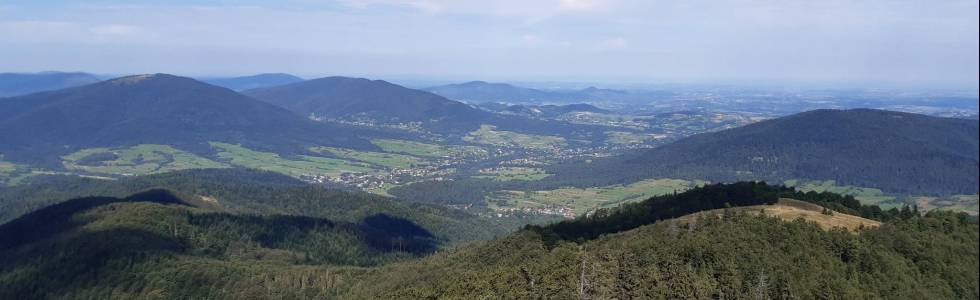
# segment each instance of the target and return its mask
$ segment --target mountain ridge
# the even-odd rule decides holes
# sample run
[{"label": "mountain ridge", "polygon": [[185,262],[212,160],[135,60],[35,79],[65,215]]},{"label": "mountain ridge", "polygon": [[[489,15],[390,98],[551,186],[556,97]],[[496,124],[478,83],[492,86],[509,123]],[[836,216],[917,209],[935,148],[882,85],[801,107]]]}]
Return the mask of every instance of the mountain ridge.
[{"label": "mountain ridge", "polygon": [[313,122],[277,106],[256,100],[227,89],[211,85],[189,78],[165,74],[128,76],[83,86],[10,98],[0,101],[0,137],[6,141],[0,147],[0,151],[10,160],[28,161],[51,160],[77,149],[104,146],[122,146],[149,143],[173,145],[194,153],[210,153],[209,141],[217,141],[242,144],[258,149],[298,153],[305,151],[306,147],[321,144],[333,144],[356,148],[374,149],[373,145],[356,137],[356,130],[341,129],[334,125]]},{"label": "mountain ridge", "polygon": [[211,84],[227,88],[238,91],[276,86],[288,84],[303,81],[302,78],[290,74],[282,73],[264,73],[254,75],[234,77],[206,78],[202,78],[201,81]]},{"label": "mountain ridge", "polygon": [[940,195],[977,193],[978,163],[978,123],[973,120],[946,118],[871,109],[817,110],[769,120],[718,132],[698,134],[651,150],[606,160],[596,160],[587,171],[571,164],[555,167],[556,177],[568,179],[588,171],[595,178],[615,178],[626,181],[653,177],[705,179],[713,181],[764,180],[775,182],[792,179],[834,180],[839,184],[878,188],[892,193]]},{"label": "mountain ridge", "polygon": [[384,122],[403,123],[447,119],[487,118],[487,114],[462,103],[423,91],[406,88],[386,81],[337,76],[309,80],[270,88],[247,90],[244,94],[288,109],[300,115],[332,119],[354,118],[361,116]]}]

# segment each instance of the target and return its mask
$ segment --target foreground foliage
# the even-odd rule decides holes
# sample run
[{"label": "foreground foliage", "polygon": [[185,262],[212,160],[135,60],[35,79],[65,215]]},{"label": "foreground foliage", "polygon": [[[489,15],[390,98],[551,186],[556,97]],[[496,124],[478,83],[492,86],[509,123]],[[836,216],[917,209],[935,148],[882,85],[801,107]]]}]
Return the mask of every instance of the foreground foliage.
[{"label": "foreground foliage", "polygon": [[958,215],[938,211],[925,217],[910,218],[854,234],[843,230],[827,231],[804,221],[786,222],[774,217],[738,215],[703,219],[693,226],[673,226],[668,222],[606,236],[581,244],[564,241],[548,247],[546,237],[536,232],[528,231],[458,252],[385,267],[364,279],[385,284],[351,291],[357,298],[364,293],[381,298],[417,299],[422,298],[559,299],[591,298],[607,299],[810,298],[848,299],[871,298],[898,299],[978,299],[978,226]]},{"label": "foreground foliage", "polygon": [[[258,216],[215,211],[204,202],[187,201],[159,191],[123,198],[83,198],[38,210],[0,227],[0,298],[197,299],[301,299],[308,298],[395,299],[471,298],[484,299],[643,299],[792,298],[977,299],[980,295],[978,272],[980,265],[980,230],[974,217],[946,212],[931,212],[921,217],[910,208],[883,211],[862,205],[851,197],[827,193],[803,193],[759,183],[706,185],[681,194],[658,197],[549,226],[532,226],[505,237],[466,246],[433,248],[434,237],[408,220],[386,215],[354,222],[311,217],[266,215]],[[767,203],[789,196],[835,209],[835,213],[850,213],[885,221],[880,227],[854,231],[825,229],[803,220],[787,222],[775,217],[738,214],[734,210],[689,222],[676,222],[671,219],[692,211]]]}]

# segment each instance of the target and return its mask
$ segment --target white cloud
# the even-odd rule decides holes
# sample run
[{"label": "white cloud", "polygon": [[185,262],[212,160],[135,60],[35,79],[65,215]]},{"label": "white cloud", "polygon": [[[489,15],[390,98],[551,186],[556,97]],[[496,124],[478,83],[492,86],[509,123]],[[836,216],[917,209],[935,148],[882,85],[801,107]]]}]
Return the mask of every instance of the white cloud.
[{"label": "white cloud", "polygon": [[125,25],[115,24],[104,24],[100,25],[96,25],[89,28],[89,31],[93,33],[101,36],[114,37],[121,37],[132,36],[138,34],[140,30],[138,27]]},{"label": "white cloud", "polygon": [[530,44],[537,44],[541,42],[542,40],[539,36],[531,34],[526,34],[522,36],[522,39],[525,43]]},{"label": "white cloud", "polygon": [[346,6],[359,9],[368,9],[372,6],[377,5],[388,6],[407,7],[419,10],[420,11],[428,13],[437,13],[442,12],[447,8],[443,5],[434,1],[422,0],[342,0],[341,2]]},{"label": "white cloud", "polygon": [[625,38],[620,37],[611,38],[603,41],[598,44],[600,49],[611,50],[618,50],[625,49],[629,46]]},{"label": "white cloud", "polygon": [[[108,72],[145,62],[145,72],[160,71],[149,66],[203,72],[276,71],[288,66],[299,73],[342,72],[460,74],[512,76],[557,76],[580,73],[598,77],[661,76],[717,76],[771,78],[797,77],[818,79],[852,77],[889,78],[908,73],[940,80],[977,81],[977,1],[973,0],[925,1],[861,0],[590,0],[289,0],[239,5],[226,1],[105,5],[106,1],[36,6],[0,6],[0,68],[60,69],[57,64],[73,63],[76,69]],[[135,53],[147,53],[120,65],[115,55],[102,55],[117,49]],[[167,53],[184,53],[180,59]]]},{"label": "white cloud", "polygon": [[559,0],[559,8],[564,10],[581,11],[586,11],[602,7],[607,2],[600,0]]}]

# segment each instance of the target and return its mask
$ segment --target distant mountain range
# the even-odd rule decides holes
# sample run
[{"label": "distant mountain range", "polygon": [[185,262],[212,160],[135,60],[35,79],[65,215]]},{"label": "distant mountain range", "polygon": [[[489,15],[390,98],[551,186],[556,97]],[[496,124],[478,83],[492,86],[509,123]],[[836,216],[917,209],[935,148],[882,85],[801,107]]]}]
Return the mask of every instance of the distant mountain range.
[{"label": "distant mountain range", "polygon": [[589,104],[548,105],[510,105],[493,102],[488,102],[479,105],[478,107],[494,112],[527,116],[532,117],[546,117],[553,118],[567,113],[578,112],[603,113],[610,113],[611,111],[599,108]]},{"label": "distant mountain range", "polygon": [[596,101],[616,97],[625,97],[628,93],[624,91],[591,87],[579,90],[563,90],[559,91],[543,90],[522,87],[501,83],[490,83],[482,81],[472,81],[467,83],[453,84],[426,88],[425,90],[456,100],[470,102],[490,102],[523,103],[537,104],[547,102],[571,102]]},{"label": "distant mountain range", "polygon": [[256,75],[237,77],[213,78],[204,78],[200,80],[204,82],[238,91],[283,85],[303,81],[303,79],[293,75],[281,73],[265,73]]},{"label": "distant mountain range", "polygon": [[656,177],[702,179],[714,181],[765,180],[776,182],[791,179],[835,180],[839,184],[879,188],[892,193],[943,195],[958,194],[976,194],[978,190],[978,133],[978,122],[973,120],[933,117],[915,114],[868,109],[848,110],[814,110],[719,132],[699,134],[640,154],[595,161],[585,167],[572,164],[556,168],[555,180],[572,180],[576,178],[596,184]]},{"label": "distant mountain range", "polygon": [[56,164],[59,156],[83,148],[154,143],[173,145],[196,153],[209,152],[208,140],[242,144],[254,149],[274,150],[280,153],[298,153],[313,145],[335,145],[356,148],[374,148],[369,142],[356,138],[352,130],[312,121],[281,108],[237,93],[233,91],[187,78],[162,74],[123,77],[85,86],[4,99],[0,101],[0,150],[7,160],[31,161],[48,160]]},{"label": "distant mountain range", "polygon": [[608,128],[598,126],[582,125],[546,120],[539,120],[519,115],[501,115],[478,109],[469,105],[428,92],[404,87],[384,81],[345,77],[326,77],[281,86],[243,91],[244,94],[288,109],[297,114],[320,120],[365,121],[376,123],[416,123],[426,130],[442,134],[465,134],[478,129],[484,124],[493,125],[502,130],[514,131],[537,134],[570,136],[574,133],[578,136],[587,135],[586,139],[601,139]]},{"label": "distant mountain range", "polygon": [[78,72],[43,72],[39,73],[0,73],[0,97],[23,95],[37,92],[54,90],[84,85],[94,83],[100,81],[97,77],[91,74]]}]

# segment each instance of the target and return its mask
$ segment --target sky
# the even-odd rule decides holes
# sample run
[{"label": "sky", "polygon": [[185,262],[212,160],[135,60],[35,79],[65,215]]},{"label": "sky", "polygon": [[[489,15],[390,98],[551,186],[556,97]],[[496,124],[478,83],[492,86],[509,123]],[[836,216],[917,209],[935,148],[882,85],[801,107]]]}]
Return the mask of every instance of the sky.
[{"label": "sky", "polygon": [[228,76],[280,71],[307,77],[331,75],[501,81],[568,81],[622,83],[694,82],[832,82],[976,88],[978,80],[978,1],[942,0],[677,0],[505,0],[497,1],[445,0],[283,0],[279,1],[183,0],[162,1],[108,0],[64,1],[55,0],[0,0],[0,72],[83,71],[106,74],[167,73],[195,76]]}]

